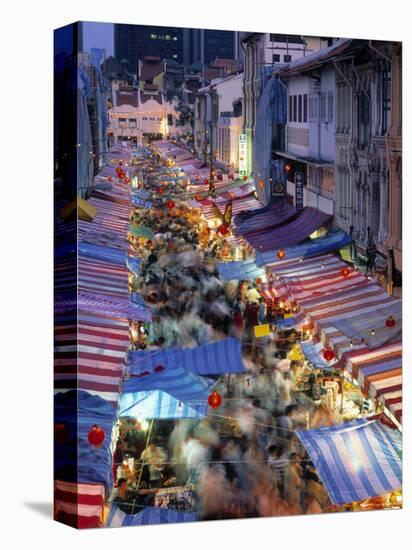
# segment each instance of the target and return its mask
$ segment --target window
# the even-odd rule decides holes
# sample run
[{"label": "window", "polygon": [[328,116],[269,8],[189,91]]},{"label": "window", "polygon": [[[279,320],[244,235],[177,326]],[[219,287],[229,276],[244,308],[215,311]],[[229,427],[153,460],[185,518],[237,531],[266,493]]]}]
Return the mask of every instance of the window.
[{"label": "window", "polygon": [[334,116],[333,115],[333,110],[334,102],[333,91],[329,91],[328,94],[327,99],[328,97],[328,104],[327,111],[328,109],[327,116],[327,122],[332,124]]},{"label": "window", "polygon": [[293,122],[297,122],[297,95],[294,95],[293,98]]},{"label": "window", "polygon": [[177,41],[178,39],[175,35],[173,38],[173,41]]},{"label": "window", "polygon": [[168,114],[167,117],[167,122],[168,126],[173,126],[173,116],[170,114]]},{"label": "window", "polygon": [[171,40],[171,36],[169,35],[165,35],[165,39],[167,40]]},{"label": "window", "polygon": [[119,118],[119,127],[122,128],[127,128],[127,119],[125,118]]},{"label": "window", "polygon": [[308,166],[307,179],[307,188],[317,193],[319,193],[321,188],[321,169],[312,166]]},{"label": "window", "polygon": [[300,124],[302,121],[302,96],[300,93],[298,96],[298,120],[297,120]]},{"label": "window", "polygon": [[284,55],[283,57],[283,61],[286,63],[288,63],[292,61],[292,56],[290,55]]},{"label": "window", "polygon": [[293,96],[289,96],[289,122],[292,122],[293,118]]},{"label": "window", "polygon": [[358,132],[358,147],[362,148],[366,148],[369,141],[370,133],[370,103],[369,98],[364,92],[360,92],[358,96],[358,126],[357,124]]},{"label": "window", "polygon": [[150,117],[149,119],[150,121],[154,121],[155,119],[155,117]]},{"label": "window", "polygon": [[146,121],[149,119],[146,117],[142,117],[142,120]]},{"label": "window", "polygon": [[178,56],[177,54],[173,54],[172,56],[175,60]]},{"label": "window", "polygon": [[129,128],[136,128],[137,126],[137,120],[132,118],[133,119],[129,119]]},{"label": "window", "polygon": [[309,122],[312,123],[316,123],[318,122],[319,114],[319,103],[317,94],[311,94],[309,97]]},{"label": "window", "polygon": [[157,38],[157,34],[151,34],[150,37],[152,39],[156,39]]},{"label": "window", "polygon": [[327,96],[325,92],[321,92],[320,97],[319,115],[321,123],[325,123],[327,120]]},{"label": "window", "polygon": [[306,123],[307,123],[308,119],[308,98],[307,94],[304,94],[303,97],[303,122]]},{"label": "window", "polygon": [[387,68],[381,72],[381,134],[384,135],[387,131],[389,126],[389,122],[391,106],[391,74],[389,68]]},{"label": "window", "polygon": [[280,54],[272,54],[272,61],[273,63],[277,63],[280,62]]}]

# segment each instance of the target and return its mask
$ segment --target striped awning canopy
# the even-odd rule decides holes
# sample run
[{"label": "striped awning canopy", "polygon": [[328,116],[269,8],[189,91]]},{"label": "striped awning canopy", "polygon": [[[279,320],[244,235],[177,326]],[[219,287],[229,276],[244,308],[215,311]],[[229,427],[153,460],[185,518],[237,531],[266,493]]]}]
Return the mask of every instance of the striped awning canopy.
[{"label": "striped awning canopy", "polygon": [[[400,423],[402,417],[401,374],[402,307],[399,299],[389,295],[374,280],[350,268],[337,257],[328,254],[313,258],[301,259],[292,258],[277,262],[268,266],[269,275],[276,279],[262,286],[262,293],[268,299],[278,298],[294,300],[313,325],[321,338],[322,345],[332,347],[344,368],[359,382],[364,392],[374,398],[378,398]],[[352,360],[369,367],[375,367],[366,371],[364,377],[360,378],[362,369],[352,368]],[[394,319],[394,326],[387,326],[386,322],[390,316]],[[343,277],[341,270],[345,267],[350,271]],[[319,361],[321,353],[319,349]]]},{"label": "striped awning canopy", "polygon": [[[111,489],[113,481],[112,470],[112,457],[111,444],[113,424],[116,417],[116,411],[106,400],[82,390],[69,390],[71,391],[56,394],[54,398],[54,418],[55,424],[64,426],[65,434],[64,438],[56,438],[54,448],[54,470],[55,478],[69,482],[102,484],[107,490]],[[88,439],[88,435],[94,424],[104,431],[104,440],[98,447],[91,444]]]},{"label": "striped awning canopy", "polygon": [[173,523],[190,522],[197,521],[198,518],[196,513],[192,512],[184,512],[171,509],[156,507],[147,507],[138,513],[136,514],[127,514],[120,510],[117,506],[113,505],[110,512],[106,527],[114,527],[156,524]]},{"label": "striped awning canopy", "polygon": [[253,212],[245,209],[237,214],[234,219],[238,234],[244,235],[256,232],[265,231],[278,225],[284,222],[296,214],[294,207],[285,199],[281,199],[261,208],[257,209]]},{"label": "striped awning canopy", "polygon": [[221,277],[226,280],[234,280],[253,279],[264,276],[265,270],[256,266],[255,262],[252,260],[245,260],[243,261],[223,262],[219,262],[217,266]]},{"label": "striped awning canopy", "polygon": [[402,485],[402,442],[400,433],[385,426],[377,420],[359,419],[344,424],[304,431],[297,429],[296,434],[305,446],[312,461],[330,497],[333,504],[340,505],[360,501],[390,492],[401,489]]},{"label": "striped awning canopy", "polygon": [[55,480],[54,485],[54,516],[56,520],[75,528],[82,529],[102,527],[104,510],[105,494],[105,487],[101,484],[91,484],[70,482],[59,480]]},{"label": "striped awning canopy", "polygon": [[131,393],[125,393],[121,395],[120,402],[120,410],[119,415],[122,417],[129,417],[149,419],[172,419],[195,418],[202,418],[206,416],[208,408],[207,401],[207,397],[201,400],[183,401],[175,397],[166,391],[158,389]]},{"label": "striped awning canopy", "polygon": [[[351,242],[351,237],[344,232],[339,230],[340,231],[329,232],[325,235],[314,239],[310,239],[301,244],[284,248],[285,258],[289,259],[300,258],[306,258],[323,255],[339,249],[345,246]],[[273,266],[280,261],[271,249],[269,251],[256,253],[256,262],[258,266],[269,265]]]},{"label": "striped awning canopy", "polygon": [[130,352],[128,358],[128,365],[127,369],[129,374],[141,374],[144,372],[154,372],[155,368],[160,365],[166,368],[170,368],[177,365],[182,367],[186,370],[202,376],[219,375],[230,373],[242,373],[246,372],[242,359],[241,346],[239,340],[232,338],[227,338],[212,343],[206,344],[192,348],[175,348],[163,350],[151,350]]},{"label": "striped awning canopy", "polygon": [[297,215],[274,228],[274,223],[271,229],[262,227],[257,227],[253,232],[241,233],[248,242],[259,252],[277,249],[295,245],[307,239],[309,235],[326,223],[331,217],[331,216],[311,207],[306,207]]}]

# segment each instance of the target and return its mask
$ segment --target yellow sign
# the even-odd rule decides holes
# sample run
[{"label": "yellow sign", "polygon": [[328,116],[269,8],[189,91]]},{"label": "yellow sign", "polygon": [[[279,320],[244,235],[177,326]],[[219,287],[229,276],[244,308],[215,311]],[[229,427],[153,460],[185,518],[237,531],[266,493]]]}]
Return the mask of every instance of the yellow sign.
[{"label": "yellow sign", "polygon": [[263,324],[265,325],[260,325],[254,326],[254,334],[256,338],[258,338],[270,335],[271,333],[270,328],[270,324]]}]

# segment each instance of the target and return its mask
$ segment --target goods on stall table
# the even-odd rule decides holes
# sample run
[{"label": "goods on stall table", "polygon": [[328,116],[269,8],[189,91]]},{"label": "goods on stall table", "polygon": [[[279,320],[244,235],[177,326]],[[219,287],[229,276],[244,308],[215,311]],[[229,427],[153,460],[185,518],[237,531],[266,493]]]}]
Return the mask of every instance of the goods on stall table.
[{"label": "goods on stall table", "polygon": [[156,492],[154,503],[155,507],[173,509],[183,511],[189,511],[193,509],[195,502],[195,497],[194,486],[190,485],[161,489]]}]

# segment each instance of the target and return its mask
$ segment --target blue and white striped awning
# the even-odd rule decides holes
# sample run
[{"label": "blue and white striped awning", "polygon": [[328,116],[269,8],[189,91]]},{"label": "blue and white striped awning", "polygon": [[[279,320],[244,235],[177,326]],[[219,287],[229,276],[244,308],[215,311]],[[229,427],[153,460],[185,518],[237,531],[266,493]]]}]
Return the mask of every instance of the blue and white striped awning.
[{"label": "blue and white striped awning", "polygon": [[207,400],[186,403],[181,401],[177,398],[162,390],[151,390],[138,392],[122,394],[120,398],[120,417],[131,417],[147,419],[172,419],[195,418],[202,418],[206,416],[208,407]]},{"label": "blue and white striped awning", "polygon": [[170,509],[155,507],[148,507],[136,514],[127,514],[120,510],[117,506],[113,505],[110,512],[106,525],[106,527],[113,527],[130,526],[156,524],[169,523],[192,522],[198,519],[197,514],[193,512],[184,512]]},{"label": "blue and white striped awning", "polygon": [[123,391],[120,401],[120,416],[140,416],[144,418],[189,418],[207,415],[207,401],[210,390],[216,381],[201,377],[179,366],[173,366],[165,367],[159,364],[152,373],[142,373],[125,380],[123,384]]},{"label": "blue and white striped awning", "polygon": [[296,434],[305,446],[312,461],[333,503],[339,505],[363,500],[397,490],[402,487],[402,441],[400,432],[390,429],[377,420],[365,419],[359,419],[339,425],[304,431],[297,429]]},{"label": "blue and white striped awning", "polygon": [[236,338],[226,338],[209,344],[205,344],[194,348],[175,348],[163,350],[151,350],[130,352],[128,358],[128,373],[137,375],[146,372],[152,373],[159,364],[167,368],[175,366],[180,366],[189,371],[204,376],[217,375],[221,375],[229,373],[245,373],[246,371],[242,359],[241,344]]}]

